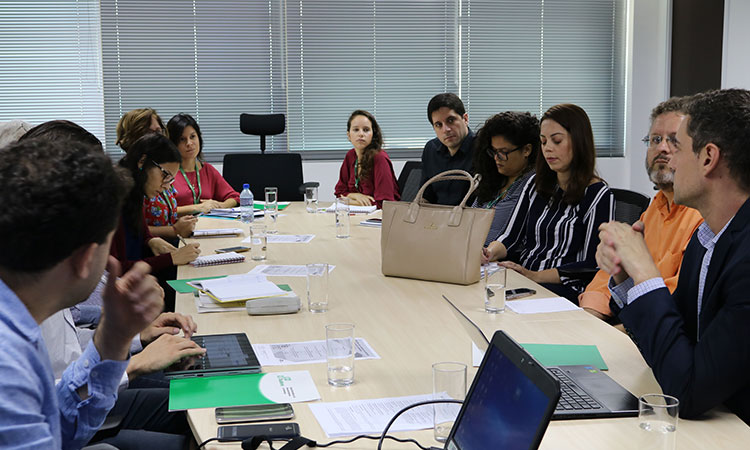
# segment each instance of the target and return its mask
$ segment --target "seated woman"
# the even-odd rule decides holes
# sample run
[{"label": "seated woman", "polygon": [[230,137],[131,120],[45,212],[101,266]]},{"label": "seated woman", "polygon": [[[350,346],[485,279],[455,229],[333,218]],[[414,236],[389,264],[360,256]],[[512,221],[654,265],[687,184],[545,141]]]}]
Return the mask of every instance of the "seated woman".
[{"label": "seated woman", "polygon": [[178,214],[205,213],[217,208],[231,208],[239,205],[239,195],[212,165],[203,161],[202,149],[203,145],[202,135],[198,124],[192,116],[180,113],[170,119],[167,125],[167,130],[171,141],[176,145],[181,157],[179,168],[180,173],[176,176],[175,183]]},{"label": "seated woman", "polygon": [[369,206],[374,204],[381,209],[383,200],[390,200],[395,201],[400,199],[399,188],[390,159],[386,152],[380,149],[383,145],[383,138],[380,128],[372,114],[363,110],[356,110],[350,116],[347,123],[347,135],[354,148],[347,153],[340,169],[340,177],[335,187],[335,197],[348,197],[351,205]]},{"label": "seated woman", "polygon": [[604,181],[597,176],[595,170],[595,146],[589,118],[582,108],[571,104],[560,104],[552,107],[542,116],[540,130],[542,152],[536,163],[536,173],[525,187],[518,203],[511,216],[507,229],[482,252],[482,260],[506,260],[503,265],[518,272],[558,294],[575,302],[578,294],[585,289],[585,280],[561,276],[560,270],[596,269],[595,253],[598,242],[598,225],[612,220],[614,207],[613,195]]},{"label": "seated woman", "polygon": [[127,170],[134,180],[133,188],[124,201],[121,222],[113,238],[110,253],[120,261],[124,272],[141,259],[151,265],[153,273],[158,276],[160,272],[173,266],[186,264],[194,260],[199,254],[199,244],[188,244],[178,249],[163,239],[152,236],[145,222],[143,203],[145,198],[152,198],[169,187],[173,182],[179,166],[180,156],[176,148],[164,135],[152,133],[144,136],[133,143],[125,157],[120,160],[119,165]]},{"label": "seated woman", "polygon": [[503,112],[490,117],[476,134],[473,164],[476,172],[482,176],[476,192],[476,199],[471,207],[480,208],[495,209],[494,217],[484,246],[496,240],[505,229],[524,188],[534,171],[534,164],[540,147],[539,132],[539,123],[535,116],[528,113],[512,112]]},{"label": "seated woman", "polygon": [[[154,236],[167,239],[174,244],[179,236],[186,237],[191,235],[198,219],[191,215],[184,215],[178,218],[175,188],[171,184],[169,187],[152,198],[145,198],[144,203],[144,214],[150,233]],[[120,146],[126,153],[137,139],[148,133],[155,133],[166,134],[166,129],[158,113],[153,108],[140,108],[125,113],[118,122],[116,130],[117,136],[116,144]]]}]

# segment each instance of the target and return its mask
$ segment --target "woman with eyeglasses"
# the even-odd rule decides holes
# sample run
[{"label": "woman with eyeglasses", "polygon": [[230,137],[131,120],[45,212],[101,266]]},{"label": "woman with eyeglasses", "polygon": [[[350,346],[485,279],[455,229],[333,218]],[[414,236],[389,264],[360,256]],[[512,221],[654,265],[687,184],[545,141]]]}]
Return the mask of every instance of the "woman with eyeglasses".
[{"label": "woman with eyeglasses", "polygon": [[171,118],[167,124],[167,130],[170,139],[178,149],[181,158],[178,172],[176,176],[175,186],[177,193],[176,197],[178,206],[177,210],[179,214],[207,213],[213,209],[222,208],[231,208],[239,205],[239,195],[212,165],[203,160],[203,141],[200,127],[194,118],[188,114],[180,113]]},{"label": "woman with eyeglasses", "polygon": [[[179,217],[177,209],[176,192],[173,185],[169,185],[166,189],[155,196],[144,200],[144,213],[146,222],[152,235],[166,239],[176,245],[178,237],[190,237],[195,227],[198,218],[191,215],[183,215]],[[157,133],[166,135],[166,129],[161,118],[153,108],[140,108],[125,113],[118,122],[116,130],[117,134],[117,144],[127,153],[134,142],[139,138],[149,133]]]},{"label": "woman with eyeglasses", "polygon": [[130,193],[124,200],[120,224],[113,238],[110,254],[118,259],[122,265],[124,271],[128,270],[135,262],[142,260],[151,265],[153,273],[158,277],[158,273],[173,266],[186,264],[194,260],[200,253],[199,244],[188,244],[178,249],[163,239],[152,235],[146,225],[143,206],[145,199],[152,198],[167,189],[174,181],[174,177],[179,168],[180,156],[177,150],[167,137],[158,133],[150,133],[136,140],[131,146],[127,154],[118,162],[119,166],[127,170],[135,182]]},{"label": "woman with eyeglasses", "polygon": [[486,241],[485,246],[496,240],[504,230],[525,186],[534,172],[534,163],[540,146],[539,133],[539,123],[535,116],[528,113],[512,112],[502,112],[489,118],[476,134],[473,164],[476,172],[482,176],[476,192],[476,199],[471,207],[493,209],[495,213]]},{"label": "woman with eyeglasses", "polygon": [[586,280],[572,275],[583,269],[595,269],[597,265],[595,258],[599,225],[613,219],[614,198],[606,183],[595,172],[596,154],[590,120],[583,109],[573,104],[561,104],[552,107],[544,113],[540,122],[541,156],[536,162],[536,173],[525,187],[505,231],[482,252],[482,261],[502,260],[505,267],[512,269],[574,302],[585,288]]}]

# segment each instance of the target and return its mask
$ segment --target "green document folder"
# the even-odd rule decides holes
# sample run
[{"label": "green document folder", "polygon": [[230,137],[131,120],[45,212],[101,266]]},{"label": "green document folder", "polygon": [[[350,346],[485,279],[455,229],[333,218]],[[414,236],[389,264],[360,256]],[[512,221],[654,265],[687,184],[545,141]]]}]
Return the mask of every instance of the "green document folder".
[{"label": "green document folder", "polygon": [[169,411],[177,411],[196,408],[219,407],[258,404],[268,404],[275,403],[262,394],[259,387],[260,379],[266,374],[265,373],[250,374],[219,376],[212,376],[176,379],[170,380],[169,397]]},{"label": "green document folder", "polygon": [[573,345],[551,344],[520,344],[544,366],[575,365],[588,365],[596,367],[600,370],[609,370],[595,345]]},{"label": "green document folder", "polygon": [[195,291],[196,289],[186,283],[193,281],[222,278],[226,277],[226,275],[222,276],[203,277],[187,279],[169,280],[167,282],[176,292],[181,293],[190,293]]}]

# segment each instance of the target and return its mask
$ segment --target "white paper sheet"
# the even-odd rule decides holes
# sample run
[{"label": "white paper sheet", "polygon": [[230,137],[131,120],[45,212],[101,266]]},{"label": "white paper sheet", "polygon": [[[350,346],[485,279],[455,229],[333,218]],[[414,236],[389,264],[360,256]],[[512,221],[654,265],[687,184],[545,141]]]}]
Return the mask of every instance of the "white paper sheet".
[{"label": "white paper sheet", "polygon": [[193,237],[202,237],[223,236],[227,236],[242,235],[243,233],[242,229],[238,228],[228,228],[224,229],[209,229],[195,230],[193,233]]},{"label": "white paper sheet", "polygon": [[[339,402],[315,403],[309,405],[310,409],[328,437],[334,437],[352,435],[381,433],[385,426],[394,414],[406,406],[419,402],[434,399],[432,394]],[[425,405],[411,410],[401,415],[388,431],[410,431],[431,428],[433,427],[433,410],[432,405]]]},{"label": "white paper sheet", "polygon": [[553,297],[549,298],[531,299],[507,301],[505,306],[519,314],[526,314],[545,313],[577,310],[582,309],[562,297]]},{"label": "white paper sheet", "polygon": [[[267,276],[307,277],[307,270],[306,265],[258,265],[248,272],[248,274],[261,274]],[[335,267],[334,265],[329,265],[329,273],[332,272]]]},{"label": "white paper sheet", "polygon": [[286,291],[281,290],[277,285],[267,280],[264,275],[256,274],[243,274],[239,275],[232,275],[222,278],[192,281],[189,284],[211,294],[220,302],[230,302],[258,298],[284,295]]},{"label": "white paper sheet", "polygon": [[[296,235],[273,234],[269,234],[267,237],[267,243],[308,243],[316,236],[312,234]],[[247,237],[241,242],[246,243],[251,243],[251,237]]]},{"label": "white paper sheet", "polygon": [[207,295],[201,292],[195,299],[196,309],[198,313],[226,312],[241,311],[247,311],[244,302],[234,303],[226,303],[230,306],[224,306],[221,304],[216,302]]},{"label": "white paper sheet", "polygon": [[[349,212],[353,214],[369,214],[375,212],[378,208],[374,205],[369,206],[349,205]],[[335,212],[336,206],[335,202],[326,209],[326,211],[331,213]]]},{"label": "white paper sheet", "polygon": [[472,362],[474,367],[479,367],[484,356],[485,352],[481,350],[477,347],[475,343],[471,342],[472,350]]},{"label": "white paper sheet", "polygon": [[[259,361],[262,366],[295,365],[298,364],[321,363],[326,362],[326,340],[321,340],[317,341],[310,341],[272,344],[251,344]],[[380,359],[380,357],[372,348],[364,338],[355,338],[355,359],[359,360],[370,359]]]}]

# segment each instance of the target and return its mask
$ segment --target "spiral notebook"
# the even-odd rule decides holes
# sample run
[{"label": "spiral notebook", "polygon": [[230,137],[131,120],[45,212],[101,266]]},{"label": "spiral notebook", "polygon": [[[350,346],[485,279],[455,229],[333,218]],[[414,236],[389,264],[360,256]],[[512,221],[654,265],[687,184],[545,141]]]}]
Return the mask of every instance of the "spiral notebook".
[{"label": "spiral notebook", "polygon": [[245,260],[245,256],[235,252],[228,252],[212,255],[200,256],[190,263],[193,267],[200,267],[214,265],[237,263],[244,262]]}]

